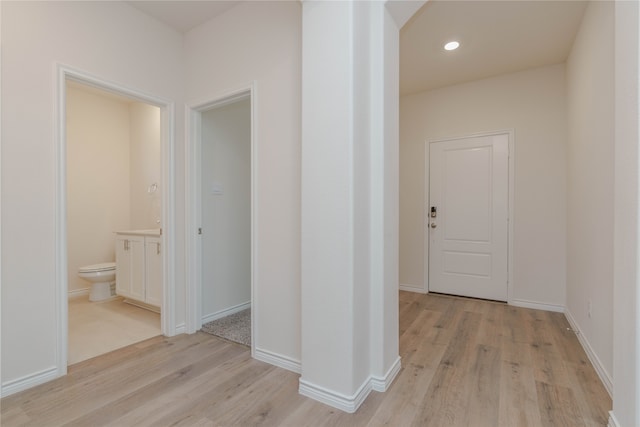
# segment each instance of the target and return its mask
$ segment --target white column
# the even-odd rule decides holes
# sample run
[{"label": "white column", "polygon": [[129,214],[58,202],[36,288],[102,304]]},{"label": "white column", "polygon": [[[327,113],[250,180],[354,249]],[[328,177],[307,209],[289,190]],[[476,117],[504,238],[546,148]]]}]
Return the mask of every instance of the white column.
[{"label": "white column", "polygon": [[302,149],[302,360],[301,393],[348,412],[354,412],[371,390],[384,391],[400,368],[398,353],[397,213],[398,207],[398,133],[397,26],[386,10],[383,2],[356,2],[304,1],[303,6]]},{"label": "white column", "polygon": [[615,55],[616,81],[615,166],[614,247],[614,315],[613,340],[614,351],[613,382],[613,407],[609,422],[609,426],[640,426],[640,241],[640,211],[638,207],[640,196],[639,156],[640,128],[639,120],[640,102],[639,86],[640,76],[639,58],[640,54],[639,32],[640,28],[640,9],[637,2],[616,1],[616,50]]}]

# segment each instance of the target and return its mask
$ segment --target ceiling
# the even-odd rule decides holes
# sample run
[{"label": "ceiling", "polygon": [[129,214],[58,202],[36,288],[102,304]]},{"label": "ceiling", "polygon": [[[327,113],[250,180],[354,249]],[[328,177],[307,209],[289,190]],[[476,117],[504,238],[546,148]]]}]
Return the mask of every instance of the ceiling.
[{"label": "ceiling", "polygon": [[[404,95],[536,67],[565,62],[580,24],[587,2],[582,1],[538,0],[485,1],[433,0],[424,5],[400,31],[400,94]],[[168,1],[126,1],[130,5],[183,33],[227,11],[244,0],[222,1],[215,0],[193,1],[172,0]],[[442,45],[453,38],[461,43],[460,49],[450,52],[443,51]]]},{"label": "ceiling", "polygon": [[[402,95],[423,91],[521,70],[564,62],[569,53],[586,7],[586,1],[457,1],[428,1],[402,28],[400,38],[400,91]],[[460,46],[457,50],[448,52],[443,49],[443,45],[450,40],[460,41]]]},{"label": "ceiling", "polygon": [[238,4],[240,0],[231,1],[213,0],[208,0],[193,1],[187,0],[172,0],[148,1],[145,0],[141,1],[126,1],[126,3],[168,25],[181,33],[185,33],[199,25],[213,18],[222,14]]}]

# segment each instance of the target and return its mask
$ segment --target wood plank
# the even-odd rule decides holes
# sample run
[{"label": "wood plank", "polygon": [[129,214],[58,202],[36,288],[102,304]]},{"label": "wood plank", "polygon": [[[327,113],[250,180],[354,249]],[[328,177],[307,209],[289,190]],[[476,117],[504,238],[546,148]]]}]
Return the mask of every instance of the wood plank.
[{"label": "wood plank", "polygon": [[401,337],[402,359],[403,368],[388,392],[390,396],[383,401],[368,425],[390,425],[394,426],[409,425],[419,412],[430,383],[443,356],[447,347],[443,345],[431,344],[437,330],[434,326],[441,314],[437,312],[424,310],[421,317],[418,317],[410,329]]},{"label": "wood plank", "polygon": [[550,330],[554,327],[548,324],[548,318],[545,312],[537,310],[528,310],[525,314],[526,323],[530,329],[530,349],[535,376],[536,380],[543,383],[555,385],[570,386],[568,374],[563,364],[563,359],[559,349]]},{"label": "wood plank", "polygon": [[502,353],[502,358],[500,370],[500,385],[499,420],[498,425],[502,427],[518,426],[523,427],[533,427],[541,425],[540,413],[537,398],[535,378],[531,360],[529,345],[525,343],[515,342],[510,338],[503,336]]},{"label": "wood plank", "polygon": [[580,427],[586,425],[581,414],[573,393],[571,389],[565,387],[547,384],[536,380],[536,389],[538,397],[542,426],[565,426]]},{"label": "wood plank", "polygon": [[499,303],[490,303],[488,304],[484,304],[483,314],[480,321],[480,325],[475,339],[478,344],[481,344],[498,349],[502,347],[502,334],[503,330],[502,326],[504,322],[504,316],[507,306]]},{"label": "wood plank", "polygon": [[577,364],[565,362],[565,367],[567,368],[573,391],[576,397],[576,401],[580,408],[585,424],[602,426],[608,424],[608,412],[612,407],[612,401],[607,392],[604,386],[600,381],[595,370],[589,361],[585,361]]},{"label": "wood plank", "polygon": [[114,401],[110,402],[109,406],[104,406],[72,421],[67,425],[72,426],[104,425],[114,420],[114,413],[123,416],[136,409],[144,402],[154,401],[165,393],[168,388],[178,388],[216,368],[224,361],[243,352],[239,346],[228,344],[220,346],[205,356],[173,371],[155,381],[138,388]]},{"label": "wood plank", "polygon": [[480,315],[475,313],[462,312],[460,323],[450,342],[434,375],[422,404],[422,409],[416,420],[418,425],[445,425],[449,426],[466,425],[466,410],[468,403],[468,390],[465,386],[470,368],[470,362],[476,346],[473,338],[478,328]]},{"label": "wood plank", "polygon": [[472,367],[469,372],[469,376],[466,388],[469,395],[468,406],[466,411],[467,419],[467,425],[490,426],[494,426],[498,425],[499,415],[499,401],[501,365],[501,353],[499,348],[479,344],[476,348],[475,358],[472,362]]}]

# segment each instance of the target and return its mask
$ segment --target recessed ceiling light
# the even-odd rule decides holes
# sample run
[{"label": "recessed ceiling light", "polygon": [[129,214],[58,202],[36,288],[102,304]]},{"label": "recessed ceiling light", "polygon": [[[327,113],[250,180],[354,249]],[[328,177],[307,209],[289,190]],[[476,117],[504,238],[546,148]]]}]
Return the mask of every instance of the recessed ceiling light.
[{"label": "recessed ceiling light", "polygon": [[450,41],[444,45],[444,49],[448,51],[451,51],[457,49],[460,45],[460,43],[456,41]]}]

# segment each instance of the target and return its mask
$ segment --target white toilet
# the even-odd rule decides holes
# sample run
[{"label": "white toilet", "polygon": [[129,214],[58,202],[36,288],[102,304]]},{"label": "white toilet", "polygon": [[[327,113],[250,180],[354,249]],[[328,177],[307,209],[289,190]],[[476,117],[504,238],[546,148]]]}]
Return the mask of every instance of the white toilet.
[{"label": "white toilet", "polygon": [[90,265],[79,268],[78,276],[92,283],[89,298],[90,301],[99,301],[111,298],[111,285],[114,283],[116,275],[116,266],[115,262],[103,263]]}]

